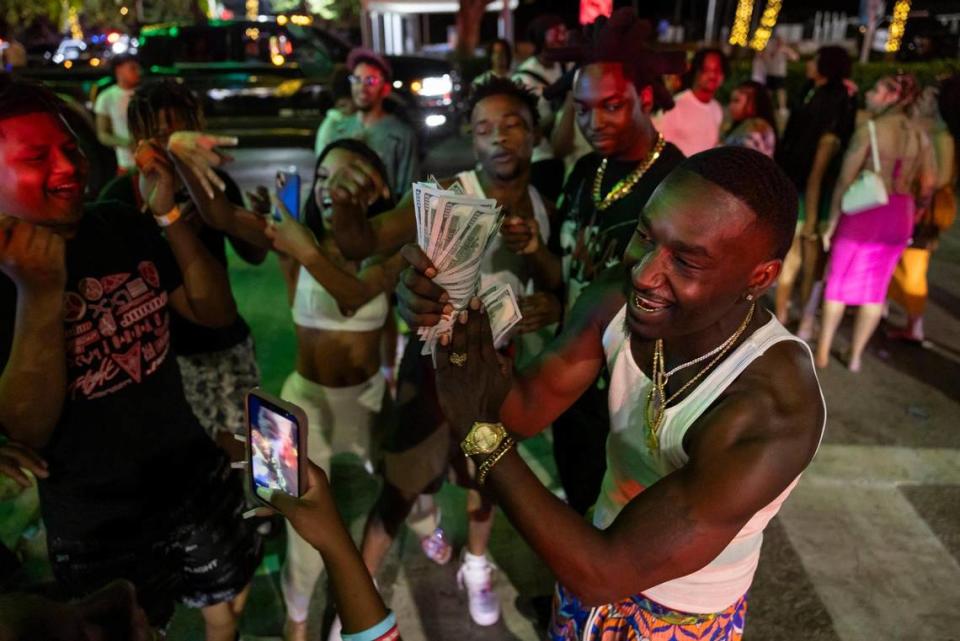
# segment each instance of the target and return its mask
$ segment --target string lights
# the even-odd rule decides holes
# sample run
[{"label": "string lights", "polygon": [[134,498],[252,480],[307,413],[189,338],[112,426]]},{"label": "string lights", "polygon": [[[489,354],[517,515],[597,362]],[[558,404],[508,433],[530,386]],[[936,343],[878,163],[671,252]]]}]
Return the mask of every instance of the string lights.
[{"label": "string lights", "polygon": [[750,43],[750,47],[757,51],[761,51],[767,46],[777,22],[778,16],[782,6],[782,0],[767,0],[766,6],[760,20],[760,24],[754,33]]},{"label": "string lights", "polygon": [[887,42],[885,46],[885,51],[890,52],[895,52],[899,51],[901,44],[906,22],[909,16],[911,3],[910,0],[898,0],[895,5],[893,11],[893,17],[889,29]]},{"label": "string lights", "polygon": [[76,6],[71,6],[68,11],[68,23],[72,38],[76,40],[83,40],[84,36],[82,28],[80,24],[78,10]]},{"label": "string lights", "polygon": [[739,0],[738,3],[728,43],[735,46],[747,46],[750,26],[753,10],[753,0]]}]

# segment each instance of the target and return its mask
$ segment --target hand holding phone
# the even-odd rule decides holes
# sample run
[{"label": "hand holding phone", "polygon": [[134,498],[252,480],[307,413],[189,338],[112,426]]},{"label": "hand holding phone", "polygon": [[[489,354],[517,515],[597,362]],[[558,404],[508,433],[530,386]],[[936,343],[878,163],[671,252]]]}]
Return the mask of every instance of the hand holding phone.
[{"label": "hand holding phone", "polygon": [[[291,166],[286,170],[278,171],[276,181],[276,193],[278,198],[284,205],[292,218],[299,221],[300,209],[300,196],[301,182],[299,174],[295,166]],[[281,221],[281,214],[275,207],[273,214],[277,221]]]},{"label": "hand holding phone", "polygon": [[252,491],[262,498],[260,488],[296,497],[302,496],[307,490],[307,419],[302,409],[256,388],[248,393],[246,401],[247,423],[247,464]]}]

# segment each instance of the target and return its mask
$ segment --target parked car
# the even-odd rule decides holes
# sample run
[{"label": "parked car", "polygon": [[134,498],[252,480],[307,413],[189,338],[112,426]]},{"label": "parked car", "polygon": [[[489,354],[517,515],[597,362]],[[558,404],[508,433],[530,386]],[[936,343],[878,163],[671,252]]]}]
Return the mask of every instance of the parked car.
[{"label": "parked car", "polygon": [[[353,44],[315,25],[305,16],[261,17],[257,20],[212,20],[200,24],[170,23],[145,26],[134,41],[146,77],[173,77],[184,83],[202,99],[210,130],[241,136],[248,141],[259,138],[274,144],[282,140],[304,144],[304,139],[311,139],[331,103],[330,82],[335,65],[344,63]],[[460,105],[460,78],[451,64],[443,59],[415,56],[387,56],[394,70],[394,89],[388,106],[415,126],[424,138],[446,135],[457,128]],[[98,56],[90,54],[113,45],[108,41],[92,43],[65,40],[44,66],[32,66],[17,72],[19,76],[41,81],[91,110],[98,93],[114,82],[107,60],[111,52]]]},{"label": "parked car", "polygon": [[[281,128],[286,129],[315,129],[330,104],[329,81],[335,65],[344,63],[352,45],[333,34],[313,25],[307,20],[296,20],[282,16],[256,20],[211,21],[205,24],[189,25],[175,24],[146,27],[140,33],[140,59],[148,74],[178,76],[202,97],[211,127],[237,130]],[[447,133],[456,124],[459,105],[459,79],[452,66],[444,60],[410,56],[387,56],[394,69],[395,107],[425,136]]]}]

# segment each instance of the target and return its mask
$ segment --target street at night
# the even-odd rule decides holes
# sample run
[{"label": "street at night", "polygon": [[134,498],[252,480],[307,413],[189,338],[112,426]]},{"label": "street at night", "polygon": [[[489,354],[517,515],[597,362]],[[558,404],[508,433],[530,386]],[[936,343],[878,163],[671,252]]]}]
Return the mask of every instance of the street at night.
[{"label": "street at night", "polygon": [[0,641],[96,639],[117,641],[960,641],[960,232],[956,226],[960,156],[960,7],[946,0],[650,0],[102,0],[32,3],[0,0]]}]

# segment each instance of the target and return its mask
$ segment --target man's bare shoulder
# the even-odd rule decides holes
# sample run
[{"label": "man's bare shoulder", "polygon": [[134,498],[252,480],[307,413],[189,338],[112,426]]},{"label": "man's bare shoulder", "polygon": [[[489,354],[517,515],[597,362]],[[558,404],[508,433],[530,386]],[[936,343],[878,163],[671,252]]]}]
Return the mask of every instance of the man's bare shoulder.
[{"label": "man's bare shoulder", "polygon": [[581,328],[592,326],[596,328],[601,335],[626,302],[625,289],[626,268],[622,265],[617,265],[601,272],[589,285],[584,288],[570,313],[569,324]]},{"label": "man's bare shoulder", "polygon": [[785,437],[805,444],[811,458],[821,437],[826,411],[820,386],[808,348],[796,340],[784,340],[775,344],[749,366],[728,389],[724,396],[730,398],[737,397],[741,403],[752,405],[757,411],[755,415],[757,419],[753,425],[745,425],[744,437],[772,438]]}]

